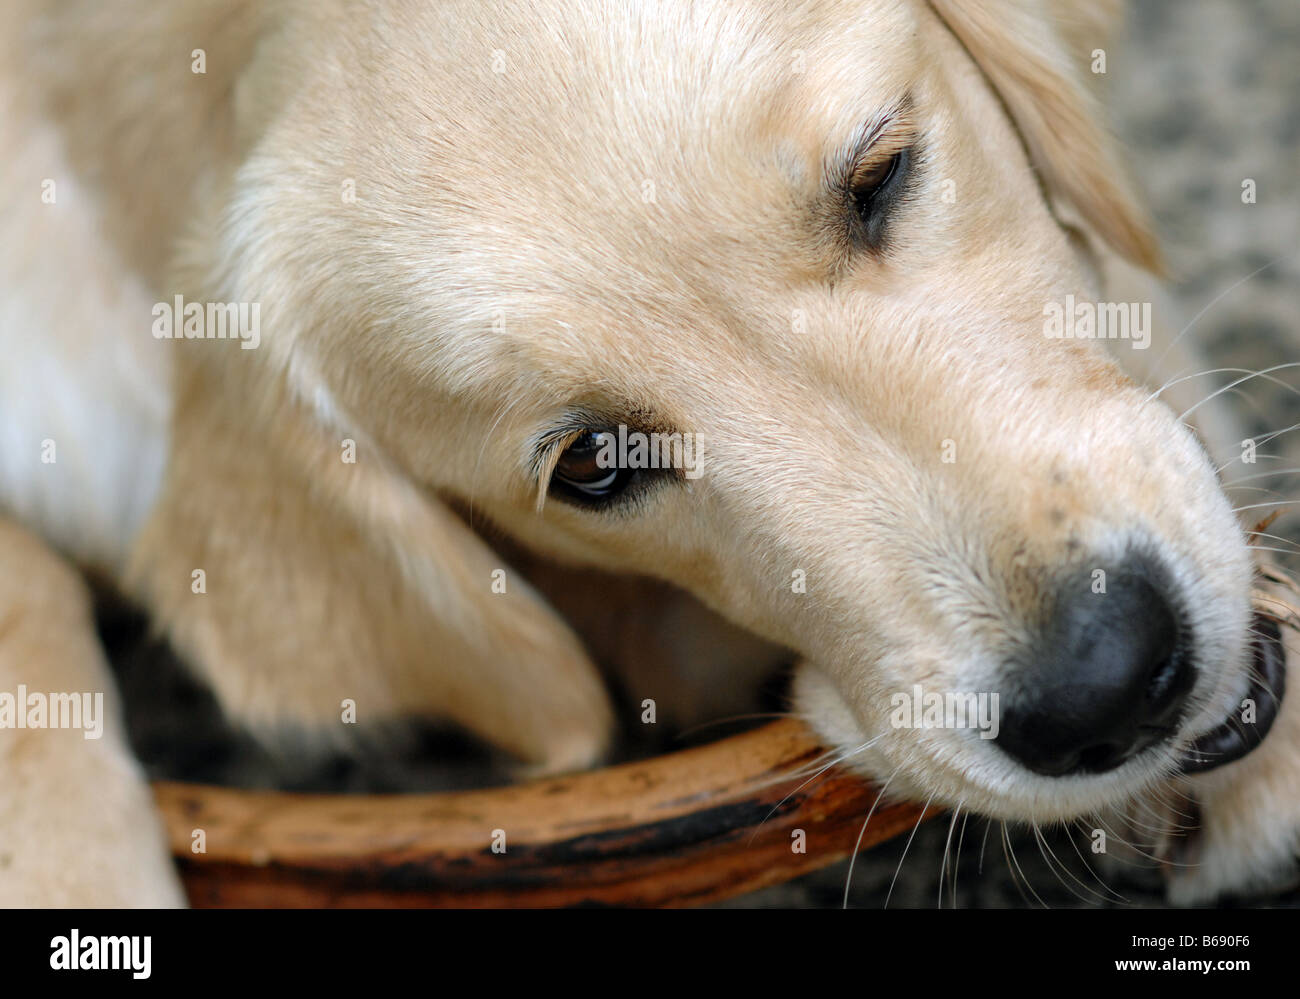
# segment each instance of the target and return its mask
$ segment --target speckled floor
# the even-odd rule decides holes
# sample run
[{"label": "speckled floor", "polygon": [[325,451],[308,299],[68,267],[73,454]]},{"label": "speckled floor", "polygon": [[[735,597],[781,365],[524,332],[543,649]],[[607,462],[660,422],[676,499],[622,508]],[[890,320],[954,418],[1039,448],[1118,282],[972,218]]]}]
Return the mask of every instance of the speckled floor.
[{"label": "speckled floor", "polygon": [[[1107,81],[1117,130],[1128,149],[1136,178],[1153,206],[1167,250],[1176,306],[1213,368],[1257,369],[1300,358],[1300,6],[1297,0],[1136,0],[1123,41],[1108,53]],[[397,740],[383,738],[357,758],[267,752],[230,736],[205,693],[161,665],[159,652],[140,642],[136,622],[110,613],[104,618],[128,700],[136,746],[154,772],[252,786],[389,790],[472,785],[482,779],[492,761],[469,750],[470,766],[452,770],[437,761],[446,750],[467,753],[464,744],[422,731]],[[1108,873],[1105,887],[1079,863],[1075,847],[1086,852],[1087,842],[1049,835],[1050,865],[1032,833],[1016,832],[1005,852],[1000,831],[975,820],[948,840],[949,822],[942,818],[857,859],[850,894],[852,906],[932,907],[938,904],[945,846],[963,844],[954,901],[964,907],[1159,905],[1158,880],[1146,865]],[[1233,396],[1251,435],[1300,424],[1300,393],[1283,385],[1256,379]],[[841,905],[848,865],[843,865],[733,901],[734,905],[816,907]],[[1300,469],[1299,430],[1270,444],[1261,467],[1278,469],[1280,478],[1249,483],[1297,496],[1297,476],[1281,477],[1283,469]],[[1271,530],[1300,542],[1300,515],[1290,514]],[[1241,185],[1246,178],[1256,181],[1257,203],[1242,204]],[[1242,502],[1262,502],[1270,493],[1241,490]],[[1300,904],[1295,897],[1251,900],[1251,904]],[[1205,392],[1224,383],[1228,375],[1206,377]],[[943,905],[954,904],[951,883],[943,889]],[[1069,864],[1070,875],[1057,875],[1059,863]],[[1300,386],[1300,376],[1282,379]]]}]

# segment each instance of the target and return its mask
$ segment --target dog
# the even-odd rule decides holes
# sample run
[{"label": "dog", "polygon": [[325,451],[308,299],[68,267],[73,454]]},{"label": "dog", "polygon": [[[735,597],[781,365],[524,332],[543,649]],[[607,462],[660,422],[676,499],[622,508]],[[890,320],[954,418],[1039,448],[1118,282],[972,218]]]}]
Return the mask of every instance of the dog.
[{"label": "dog", "polygon": [[[813,0],[787,3],[206,0],[21,1],[0,53],[5,192],[0,397],[0,691],[103,692],[101,737],[33,725],[0,729],[0,901],[10,905],[175,905],[184,901],[93,630],[83,571],[103,573],[144,608],[235,720],[270,737],[285,729],[342,739],[344,705],[365,719],[421,715],[452,721],[541,774],[597,765],[620,721],[585,639],[625,613],[669,625],[680,674],[796,656],[792,708],[851,766],[903,796],[1002,819],[1057,822],[1175,792],[1196,799],[1202,818],[1189,864],[1169,868],[1170,899],[1193,903],[1294,879],[1300,832],[1300,704],[1284,698],[1286,595],[1270,585],[1200,439],[1179,417],[1201,401],[1185,382],[1150,388],[1190,367],[1180,344],[1155,372],[1133,343],[1050,333],[1053,304],[1154,299],[1159,250],[1102,123],[1088,61],[1105,46],[1115,9],[1089,0]],[[912,692],[997,694],[997,731],[898,724],[898,696]],[[671,584],[686,596],[639,599],[594,586],[580,602],[561,583],[589,571]],[[1195,412],[1207,442],[1237,448],[1236,431],[1206,405]],[[642,441],[665,445],[665,464],[629,458]]]}]

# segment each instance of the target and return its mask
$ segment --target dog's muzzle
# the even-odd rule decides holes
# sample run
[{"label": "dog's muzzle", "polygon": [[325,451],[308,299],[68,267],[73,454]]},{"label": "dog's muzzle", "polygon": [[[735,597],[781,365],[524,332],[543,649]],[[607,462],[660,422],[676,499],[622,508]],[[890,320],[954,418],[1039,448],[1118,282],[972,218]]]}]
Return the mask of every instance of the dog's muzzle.
[{"label": "dog's muzzle", "polygon": [[[1015,669],[1016,684],[1007,699],[997,745],[1029,770],[1049,778],[1102,773],[1118,768],[1150,747],[1178,739],[1197,675],[1194,634],[1167,573],[1152,559],[1132,555],[1108,574],[1112,581],[1104,596],[1090,595],[1080,578],[1071,574],[1061,586],[1055,608],[1028,657]],[[1241,758],[1259,746],[1277,718],[1285,682],[1285,654],[1278,620],[1258,610],[1252,623],[1252,657],[1248,688],[1241,694],[1240,706],[1216,727],[1195,737],[1182,753],[1178,762],[1182,773],[1202,773]]]}]

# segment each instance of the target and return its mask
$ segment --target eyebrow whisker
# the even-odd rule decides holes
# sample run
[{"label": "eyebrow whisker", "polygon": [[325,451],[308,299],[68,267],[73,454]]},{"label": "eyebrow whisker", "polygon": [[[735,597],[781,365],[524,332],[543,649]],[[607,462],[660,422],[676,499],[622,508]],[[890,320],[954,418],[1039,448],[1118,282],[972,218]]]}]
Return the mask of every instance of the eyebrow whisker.
[{"label": "eyebrow whisker", "polygon": [[826,189],[835,192],[845,192],[850,189],[854,175],[873,162],[900,152],[913,141],[915,129],[913,114],[914,102],[910,96],[906,96],[890,107],[876,114],[863,125],[849,142],[837,150],[824,166],[823,172]]}]

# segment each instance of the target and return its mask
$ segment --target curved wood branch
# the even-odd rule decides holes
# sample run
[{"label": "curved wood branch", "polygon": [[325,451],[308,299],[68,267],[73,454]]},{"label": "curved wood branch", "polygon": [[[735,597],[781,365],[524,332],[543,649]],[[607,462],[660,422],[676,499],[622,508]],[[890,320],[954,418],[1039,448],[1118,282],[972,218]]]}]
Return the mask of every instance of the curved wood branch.
[{"label": "curved wood branch", "polygon": [[[709,745],[586,773],[473,792],[383,795],[309,795],[160,782],[153,787],[194,906],[294,907],[383,906],[535,907],[580,905],[677,906],[708,902],[778,883],[835,862],[850,853],[878,788],[836,769],[798,788],[823,750],[800,722],[784,720]],[[917,805],[881,803],[861,841],[863,850],[910,828],[923,817]],[[190,852],[195,829],[205,830],[206,854]],[[506,852],[492,852],[494,830],[504,830]],[[796,829],[805,830],[806,853],[793,849]]]}]

